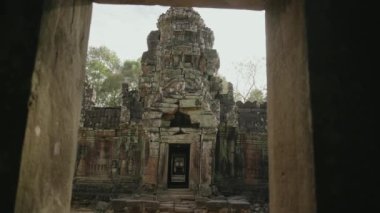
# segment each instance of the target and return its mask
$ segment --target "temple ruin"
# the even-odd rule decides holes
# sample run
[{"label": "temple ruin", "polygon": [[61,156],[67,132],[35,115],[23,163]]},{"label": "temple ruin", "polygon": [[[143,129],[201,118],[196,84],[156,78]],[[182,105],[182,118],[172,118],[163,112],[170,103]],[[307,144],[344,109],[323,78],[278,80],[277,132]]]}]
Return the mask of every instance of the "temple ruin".
[{"label": "temple ruin", "polygon": [[[143,53],[141,63],[143,72],[137,90],[130,90],[127,83],[122,85],[122,105],[118,107],[96,107],[93,102],[93,90],[87,85],[83,96],[81,118],[81,126],[79,130],[78,150],[73,189],[73,203],[88,204],[95,200],[110,202],[114,211],[129,208],[129,212],[150,211],[154,212],[163,211],[163,197],[171,193],[171,189],[186,189],[185,198],[195,203],[189,210],[221,212],[228,209],[244,212],[256,212],[250,210],[255,202],[268,203],[267,140],[266,104],[234,102],[232,84],[225,82],[217,75],[219,67],[219,58],[217,52],[213,47],[214,37],[212,30],[207,28],[199,14],[191,8],[183,7],[172,7],[158,18],[157,31],[152,31],[147,38],[148,50]],[[228,197],[244,195],[246,199],[237,201]],[[135,200],[137,193],[141,199],[144,194],[144,199]],[[173,194],[181,198],[181,194]],[[151,200],[154,204],[147,205]]]}]

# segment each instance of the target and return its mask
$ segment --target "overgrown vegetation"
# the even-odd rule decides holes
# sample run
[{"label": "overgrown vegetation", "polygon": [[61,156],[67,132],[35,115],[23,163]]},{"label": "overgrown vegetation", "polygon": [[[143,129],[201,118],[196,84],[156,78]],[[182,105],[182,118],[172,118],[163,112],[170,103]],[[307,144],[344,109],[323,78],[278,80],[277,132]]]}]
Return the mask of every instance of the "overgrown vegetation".
[{"label": "overgrown vegetation", "polygon": [[119,106],[121,103],[121,86],[123,82],[129,83],[129,88],[133,89],[138,86],[138,81],[141,71],[140,59],[134,60],[127,60],[122,63],[120,59],[115,52],[104,46],[98,47],[89,47],[86,65],[86,81],[94,90],[96,95],[95,102],[96,106]]}]

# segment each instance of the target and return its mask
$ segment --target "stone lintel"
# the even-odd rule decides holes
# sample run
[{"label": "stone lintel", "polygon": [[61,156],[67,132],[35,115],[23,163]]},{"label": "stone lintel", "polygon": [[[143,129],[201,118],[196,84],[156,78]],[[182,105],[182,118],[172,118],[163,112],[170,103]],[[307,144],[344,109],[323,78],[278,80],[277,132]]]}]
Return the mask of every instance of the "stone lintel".
[{"label": "stone lintel", "polygon": [[180,108],[200,108],[202,104],[201,103],[198,99],[182,99],[184,100],[180,100],[179,103]]},{"label": "stone lintel", "polygon": [[242,9],[261,10],[265,10],[265,0],[233,0],[235,1],[227,0],[199,0],[183,1],[161,0],[92,0],[97,3],[112,4],[126,4],[149,5],[160,5],[164,6],[187,7],[204,7],[221,8]]},{"label": "stone lintel", "polygon": [[172,98],[163,98],[162,101],[163,103],[172,104],[176,104],[178,101],[178,99]]},{"label": "stone lintel", "polygon": [[161,107],[159,108],[161,112],[166,113],[172,114],[176,112],[175,111],[178,109],[178,105],[175,107]]}]

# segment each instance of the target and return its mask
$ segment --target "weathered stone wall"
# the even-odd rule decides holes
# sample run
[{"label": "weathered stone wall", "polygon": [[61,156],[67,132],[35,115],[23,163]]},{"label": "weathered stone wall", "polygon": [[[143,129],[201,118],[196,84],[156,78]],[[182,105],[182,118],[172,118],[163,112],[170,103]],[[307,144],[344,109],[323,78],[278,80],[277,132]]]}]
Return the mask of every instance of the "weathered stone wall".
[{"label": "weathered stone wall", "polygon": [[124,129],[99,129],[81,128],[79,132],[78,151],[76,170],[73,189],[73,203],[75,206],[78,202],[86,205],[93,204],[96,200],[108,201],[112,197],[116,197],[122,194],[132,193],[137,191],[140,183],[142,171],[142,163],[144,151],[144,144],[141,138],[143,131],[141,126],[132,125]]},{"label": "weathered stone wall", "polygon": [[120,123],[121,111],[120,107],[93,107],[87,110],[86,109],[83,127],[85,128],[102,129],[115,129],[119,128]]},{"label": "weathered stone wall", "polygon": [[[190,144],[189,188],[204,195],[212,195],[211,184],[215,181],[222,193],[230,195],[243,191],[248,192],[258,189],[265,191],[264,195],[253,192],[257,199],[267,200],[266,106],[249,103],[234,102],[232,83],[223,82],[216,74],[219,64],[217,53],[212,47],[214,38],[211,30],[206,28],[198,13],[190,8],[170,8],[166,13],[160,16],[158,23],[159,31],[152,31],[148,37],[148,51],[143,54],[142,61],[143,74],[140,80],[139,91],[129,91],[127,83],[122,85],[122,107],[94,107],[91,103],[91,90],[86,88],[85,96],[84,124],[80,131],[79,146],[76,175],[81,181],[81,189],[73,188],[77,195],[87,193],[83,186],[86,179],[92,184],[95,177],[107,180],[117,177],[138,177],[141,173],[143,180],[142,189],[150,191],[168,187],[169,144]],[[147,136],[146,141],[142,141],[140,146],[134,146],[128,139],[136,123],[140,123]],[[135,139],[141,141],[143,134],[134,134]],[[132,162],[133,168],[125,168]],[[144,152],[144,161],[141,157]]]},{"label": "weathered stone wall", "polygon": [[260,104],[248,102],[244,103],[240,102],[234,103],[232,95],[232,86],[229,93],[221,96],[221,108],[228,119],[222,118],[218,130],[218,135],[216,155],[215,176],[215,182],[220,193],[227,195],[245,194],[256,201],[268,201],[268,178],[267,135],[266,103]]},{"label": "weathered stone wall", "polygon": [[83,126],[79,130],[78,147],[73,190],[73,205],[80,203],[83,205],[89,205],[97,200],[109,201],[110,197],[114,197],[124,193],[130,193],[137,190],[141,180],[144,150],[144,130],[140,123],[141,117],[141,105],[138,101],[138,91],[128,91],[128,85],[123,83],[122,98],[122,106],[118,107],[94,107],[92,101],[93,90],[85,86],[83,109],[82,107]]},{"label": "weathered stone wall", "polygon": [[[142,56],[142,67],[143,73],[140,80],[139,89],[144,108],[143,123],[148,133],[149,139],[149,151],[144,172],[144,184],[154,187],[166,187],[167,177],[168,158],[167,154],[168,144],[177,143],[191,144],[190,159],[201,159],[201,162],[191,162],[190,169],[189,183],[191,188],[196,191],[200,190],[207,194],[211,192],[209,188],[212,180],[214,159],[213,154],[215,146],[216,130],[219,119],[219,100],[215,98],[221,89],[221,80],[216,76],[219,65],[219,60],[216,50],[212,49],[214,37],[212,31],[206,27],[199,14],[191,8],[171,8],[165,13],[160,16],[157,25],[159,31],[152,31],[148,37],[148,50]],[[182,132],[186,135],[176,135]]]},{"label": "weathered stone wall", "polygon": [[235,179],[233,178],[242,177],[242,171],[243,167],[241,158],[234,152],[236,148],[238,139],[238,117],[237,110],[233,95],[233,86],[229,82],[228,86],[227,91],[218,95],[218,99],[220,100],[220,123],[218,127],[218,132],[216,145],[215,160],[215,180],[220,190],[227,192],[219,187],[227,186],[228,184],[221,183],[230,178]]},{"label": "weathered stone wall", "polygon": [[266,107],[266,103],[260,104],[248,102],[244,103],[238,102],[237,105],[238,110],[239,136],[239,141],[244,158],[243,169],[244,176],[244,180],[245,184],[254,185],[267,184],[268,180],[267,167],[268,169],[267,152],[267,128]]}]

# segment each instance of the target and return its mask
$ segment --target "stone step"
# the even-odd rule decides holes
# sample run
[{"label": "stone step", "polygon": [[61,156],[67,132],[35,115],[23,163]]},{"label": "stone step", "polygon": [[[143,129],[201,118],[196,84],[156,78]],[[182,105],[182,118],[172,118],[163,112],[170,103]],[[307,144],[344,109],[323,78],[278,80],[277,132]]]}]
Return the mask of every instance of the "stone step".
[{"label": "stone step", "polygon": [[193,195],[160,195],[159,194],[158,199],[160,202],[177,201],[181,200],[182,201],[186,200],[187,201],[195,201],[195,196]]},{"label": "stone step", "polygon": [[190,196],[194,197],[194,194],[190,193],[169,193],[165,194],[160,194],[157,196],[169,196],[173,197],[178,196]]},{"label": "stone step", "polygon": [[165,208],[161,209],[160,207],[159,211],[160,213],[163,212],[174,212],[174,208]]},{"label": "stone step", "polygon": [[175,205],[195,205],[195,202],[176,202]]},{"label": "stone step", "polygon": [[164,207],[171,206],[175,206],[173,205],[178,206],[195,206],[196,204],[195,202],[191,203],[179,203],[175,202],[177,203],[160,203],[160,206]]},{"label": "stone step", "polygon": [[193,193],[193,191],[189,189],[184,189],[179,188],[175,189],[168,189],[161,192],[168,193],[173,193],[171,192],[178,193]]},{"label": "stone step", "polygon": [[195,208],[195,205],[176,205],[173,207],[178,208],[187,208],[191,209]]},{"label": "stone step", "polygon": [[167,205],[163,206],[165,205],[160,205],[159,209],[162,210],[170,210],[174,208],[174,206],[172,203],[171,205]]},{"label": "stone step", "polygon": [[159,209],[160,213],[164,212],[171,213],[192,213],[196,207],[195,197],[194,192],[189,190],[190,189],[167,189],[169,190],[162,191],[157,193],[157,199],[159,200],[160,204]]},{"label": "stone step", "polygon": [[170,205],[174,205],[174,201],[170,201],[168,202],[160,202],[160,205],[165,206]]},{"label": "stone step", "polygon": [[190,213],[194,212],[194,208],[179,207],[176,206],[175,208],[175,212],[178,213]]},{"label": "stone step", "polygon": [[188,193],[187,194],[183,193],[179,194],[178,192],[178,194],[172,193],[167,193],[165,194],[157,194],[157,197],[164,196],[172,196],[170,197],[179,196],[193,196],[193,197],[196,195]]},{"label": "stone step", "polygon": [[173,208],[174,206],[174,204],[170,204],[168,205],[161,205],[158,207],[163,209],[164,208]]},{"label": "stone step", "polygon": [[187,213],[194,212],[194,210],[196,207],[196,203],[193,201],[181,201],[177,202],[171,201],[168,201],[164,202],[160,202],[160,208],[159,206],[160,213],[162,212],[179,213]]}]

